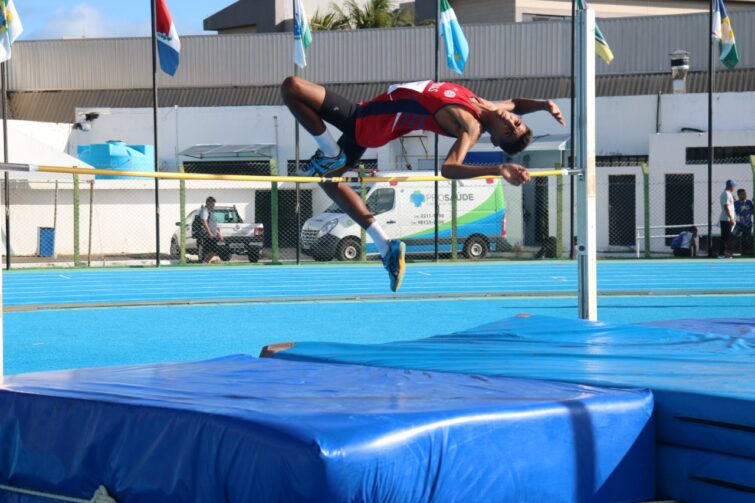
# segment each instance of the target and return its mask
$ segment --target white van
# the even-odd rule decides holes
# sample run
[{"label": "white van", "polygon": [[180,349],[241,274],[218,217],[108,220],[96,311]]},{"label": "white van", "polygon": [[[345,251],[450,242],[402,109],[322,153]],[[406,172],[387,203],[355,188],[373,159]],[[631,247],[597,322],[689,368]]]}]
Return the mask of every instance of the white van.
[{"label": "white van", "polygon": [[[391,239],[399,238],[406,243],[408,253],[432,253],[434,249],[434,182],[381,182],[368,185],[366,200],[367,206]],[[504,244],[506,208],[501,179],[471,179],[457,181],[457,251],[472,259],[483,259],[489,251],[500,250]],[[332,204],[325,212],[315,215],[304,223],[301,234],[301,244],[303,252],[320,261],[328,261],[334,258],[344,261],[359,260],[361,228],[336,205]],[[450,182],[439,182],[439,252],[451,253],[452,234],[451,221],[452,210]],[[412,174],[405,172],[377,173],[379,177],[408,176]],[[368,236],[366,250],[368,255],[377,254],[377,249]],[[359,192],[359,184],[351,186]]]}]

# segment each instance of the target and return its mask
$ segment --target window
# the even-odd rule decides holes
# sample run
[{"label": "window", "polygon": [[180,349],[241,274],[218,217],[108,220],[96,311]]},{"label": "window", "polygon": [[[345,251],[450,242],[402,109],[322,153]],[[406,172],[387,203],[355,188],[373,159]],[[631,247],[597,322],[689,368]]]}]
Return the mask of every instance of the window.
[{"label": "window", "polygon": [[395,190],[391,188],[386,188],[382,189],[379,189],[373,192],[367,199],[366,203],[369,210],[375,216],[393,209],[395,200]]},{"label": "window", "polygon": [[555,21],[559,21],[571,18],[570,16],[543,14],[526,13],[522,13],[522,22],[534,22]]},{"label": "window", "polygon": [[244,161],[194,161],[184,162],[184,171],[187,173],[222,174],[239,175],[270,175],[270,161],[264,160],[248,160]]},{"label": "window", "polygon": [[[644,163],[648,163],[649,156],[645,155],[603,155],[601,156],[596,156],[596,167],[631,167],[638,166]],[[571,156],[568,156],[567,162],[567,166],[571,165]]]},{"label": "window", "polygon": [[239,223],[243,223],[240,217],[235,209],[220,209],[222,210],[215,209],[213,211],[215,218],[218,223],[233,223],[231,224]]},{"label": "window", "polygon": [[[755,146],[730,146],[728,147],[714,147],[714,164],[750,164],[750,155],[755,155]],[[688,147],[686,150],[686,164],[707,164],[708,160],[708,147]]]}]

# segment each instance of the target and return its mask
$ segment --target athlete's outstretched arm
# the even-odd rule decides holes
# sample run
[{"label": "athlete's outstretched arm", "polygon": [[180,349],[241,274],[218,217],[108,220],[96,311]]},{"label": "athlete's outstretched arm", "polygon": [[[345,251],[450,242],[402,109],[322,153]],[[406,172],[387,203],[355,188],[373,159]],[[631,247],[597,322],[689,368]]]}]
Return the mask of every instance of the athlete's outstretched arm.
[{"label": "athlete's outstretched arm", "polygon": [[507,164],[476,166],[463,164],[463,161],[468,151],[476,142],[469,133],[464,133],[459,136],[450,151],[442,167],[441,173],[445,178],[454,179],[465,179],[483,176],[501,176],[510,183],[517,186],[530,180],[530,176],[526,168],[516,164]]},{"label": "athlete's outstretched arm", "polygon": [[565,125],[565,121],[558,106],[551,100],[539,100],[524,98],[515,98],[513,99],[498,103],[499,108],[505,111],[514,113],[519,115],[523,115],[539,111],[545,111],[551,114],[560,124]]}]

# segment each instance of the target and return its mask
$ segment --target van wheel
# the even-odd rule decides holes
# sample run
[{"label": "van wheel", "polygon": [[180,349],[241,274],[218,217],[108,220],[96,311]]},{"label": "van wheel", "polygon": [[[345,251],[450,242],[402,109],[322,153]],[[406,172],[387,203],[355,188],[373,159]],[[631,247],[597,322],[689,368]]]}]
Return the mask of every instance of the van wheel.
[{"label": "van wheel", "polygon": [[179,259],[180,257],[180,250],[178,244],[175,239],[171,239],[170,250],[170,254],[173,259]]},{"label": "van wheel", "polygon": [[466,240],[463,251],[463,254],[467,259],[478,260],[485,258],[488,252],[488,243],[486,239],[480,236],[473,236]]},{"label": "van wheel", "polygon": [[338,259],[341,261],[357,261],[360,257],[360,242],[357,238],[347,237],[340,242],[338,249]]}]

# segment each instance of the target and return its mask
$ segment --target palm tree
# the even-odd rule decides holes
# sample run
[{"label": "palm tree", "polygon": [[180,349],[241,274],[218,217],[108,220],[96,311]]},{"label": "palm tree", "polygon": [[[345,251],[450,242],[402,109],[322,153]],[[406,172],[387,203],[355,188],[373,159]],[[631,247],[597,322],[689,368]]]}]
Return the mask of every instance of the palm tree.
[{"label": "palm tree", "polygon": [[321,17],[317,11],[309,23],[316,30],[360,29],[365,28],[381,28],[401,26],[415,26],[413,11],[407,8],[395,8],[391,0],[369,0],[362,8],[357,0],[347,0],[343,9],[335,3],[331,3],[329,12]]},{"label": "palm tree", "polygon": [[310,28],[314,31],[342,30],[351,28],[348,18],[341,12],[332,10],[321,16],[318,9],[310,20]]}]

